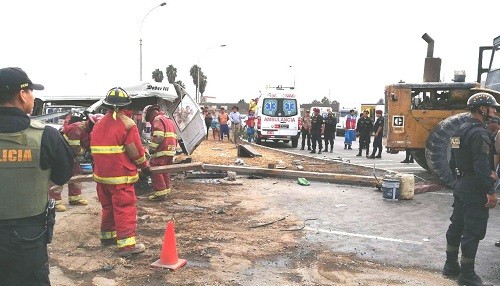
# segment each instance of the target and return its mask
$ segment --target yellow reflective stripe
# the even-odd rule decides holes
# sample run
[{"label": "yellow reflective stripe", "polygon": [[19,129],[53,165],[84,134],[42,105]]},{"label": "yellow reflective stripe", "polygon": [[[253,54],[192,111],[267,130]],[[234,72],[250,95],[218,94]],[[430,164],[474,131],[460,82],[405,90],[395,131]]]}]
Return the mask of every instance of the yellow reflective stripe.
[{"label": "yellow reflective stripe", "polygon": [[139,165],[145,162],[146,160],[145,156],[143,155],[142,157],[136,160],[133,161],[138,165]]},{"label": "yellow reflective stripe", "polygon": [[157,136],[171,138],[177,138],[177,137],[176,133],[172,132],[155,131],[153,132],[153,136]]},{"label": "yellow reflective stripe", "polygon": [[75,196],[68,196],[69,201],[72,202],[79,201],[83,199],[84,199],[82,195],[79,195]]},{"label": "yellow reflective stripe", "polygon": [[109,154],[124,153],[125,151],[125,146],[123,145],[119,146],[91,146],[91,153],[96,154]]},{"label": "yellow reflective stripe", "polygon": [[175,156],[176,151],[160,151],[155,153],[151,156],[153,157],[166,156]]},{"label": "yellow reflective stripe", "polygon": [[101,232],[101,238],[104,239],[109,239],[116,238],[116,231],[108,231],[106,232]]},{"label": "yellow reflective stripe", "polygon": [[162,196],[167,195],[171,193],[171,189],[169,188],[167,189],[166,189],[159,191],[155,191],[154,194],[156,196]]},{"label": "yellow reflective stripe", "polygon": [[115,185],[122,184],[128,184],[137,182],[139,178],[139,175],[137,174],[133,176],[129,176],[109,177],[100,177],[98,176],[94,173],[93,175],[94,181],[105,184]]},{"label": "yellow reflective stripe", "polygon": [[149,145],[149,147],[156,148],[160,145],[157,143],[151,142]]},{"label": "yellow reflective stripe", "polygon": [[124,248],[122,247],[132,246],[136,244],[136,240],[135,237],[131,237],[123,239],[119,239],[118,238],[117,243],[118,248]]}]

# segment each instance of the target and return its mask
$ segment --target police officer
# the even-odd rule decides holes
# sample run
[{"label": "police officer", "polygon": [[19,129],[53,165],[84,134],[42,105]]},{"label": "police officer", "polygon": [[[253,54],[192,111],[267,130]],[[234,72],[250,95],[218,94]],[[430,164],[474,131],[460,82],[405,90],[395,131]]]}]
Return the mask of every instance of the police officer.
[{"label": "police officer", "polygon": [[362,117],[358,119],[358,122],[356,126],[356,132],[358,136],[359,134],[359,151],[357,155],[355,156],[362,156],[362,150],[366,148],[366,157],[369,157],[369,147],[373,125],[373,121],[368,116],[369,112],[368,110],[364,110]]},{"label": "police officer", "polygon": [[0,68],[0,215],[0,285],[50,285],[47,246],[52,232],[51,225],[47,226],[49,221],[53,223],[55,218],[47,215],[49,181],[61,185],[65,184],[70,178],[72,174],[73,158],[73,151],[56,129],[30,119],[27,114],[31,113],[34,106],[34,99],[33,90],[43,90],[43,85],[33,84],[24,71],[18,67]]},{"label": "police officer", "polygon": [[[489,213],[489,209],[495,207],[497,203],[497,198],[495,194],[494,185],[498,177],[494,170],[493,163],[494,148],[490,132],[485,128],[484,123],[492,117],[500,106],[492,95],[484,92],[473,94],[468,100],[467,106],[470,110],[471,118],[461,125],[451,139],[453,159],[452,165],[458,167],[458,177],[453,187],[454,193],[453,213],[450,218],[451,223],[446,234],[447,243],[446,254],[447,258],[442,273],[447,276],[458,276],[459,283],[467,285],[483,285],[481,278],[477,276],[474,269],[476,253],[478,249],[479,241],[485,237]],[[459,247],[461,247],[461,266],[458,262]]]},{"label": "police officer", "polygon": [[312,149],[310,153],[316,153],[316,146],[318,146],[318,154],[321,154],[322,150],[321,129],[322,131],[323,125],[323,118],[320,114],[320,112],[319,108],[313,108],[314,114],[311,118],[311,123],[310,130],[312,145]]},{"label": "police officer", "polygon": [[335,135],[336,129],[337,119],[334,115],[331,109],[328,109],[328,113],[325,119],[324,120],[324,135],[325,147],[324,152],[328,152],[328,146],[329,142],[331,147],[330,152],[333,152],[333,150]]},{"label": "police officer", "polygon": [[[372,154],[367,158],[373,159],[376,158],[381,158],[382,146],[382,142],[383,128],[384,124],[382,116],[382,111],[380,110],[376,110],[375,115],[376,113],[376,118],[377,118],[373,126],[374,135],[373,148]],[[378,149],[378,153],[376,156],[375,154]]]}]

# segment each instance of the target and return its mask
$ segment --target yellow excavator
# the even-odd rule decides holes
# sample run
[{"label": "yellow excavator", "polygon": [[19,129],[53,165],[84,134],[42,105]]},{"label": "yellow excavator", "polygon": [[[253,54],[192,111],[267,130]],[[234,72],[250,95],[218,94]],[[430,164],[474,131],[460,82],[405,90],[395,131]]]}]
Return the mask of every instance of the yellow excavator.
[{"label": "yellow excavator", "polygon": [[[425,59],[423,83],[409,83],[401,82],[385,86],[385,120],[384,141],[388,153],[396,153],[400,151],[409,150],[418,164],[433,174],[446,186],[452,186],[455,178],[449,164],[451,156],[450,137],[470,116],[466,107],[467,100],[473,94],[480,91],[487,91],[500,101],[500,36],[495,38],[492,46],[483,46],[479,48],[477,82],[465,82],[465,71],[455,71],[454,78],[451,82],[440,82],[441,59],[433,57],[434,41],[427,33],[421,37],[428,43],[427,54]],[[483,58],[490,53],[488,66],[483,67]],[[481,81],[485,73],[487,79]]]}]

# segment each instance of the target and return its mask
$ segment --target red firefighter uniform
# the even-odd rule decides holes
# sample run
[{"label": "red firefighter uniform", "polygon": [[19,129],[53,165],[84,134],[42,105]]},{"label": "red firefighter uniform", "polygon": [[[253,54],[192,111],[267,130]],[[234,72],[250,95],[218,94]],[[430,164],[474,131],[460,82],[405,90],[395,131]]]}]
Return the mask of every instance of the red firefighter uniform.
[{"label": "red firefighter uniform", "polygon": [[[83,156],[86,151],[90,151],[90,126],[88,121],[80,121],[64,126],[62,130],[64,137],[72,148],[76,156]],[[88,203],[82,196],[82,183],[68,183],[68,191],[69,203],[72,205],[87,205]],[[66,207],[62,203],[61,193],[63,189],[63,186],[54,185],[50,188],[49,197],[56,200],[56,211],[65,211]],[[75,158],[72,171],[72,175],[81,175],[82,171],[80,164]]]},{"label": "red firefighter uniform", "polygon": [[139,177],[137,168],[147,168],[148,164],[137,127],[134,121],[126,115],[124,110],[115,111],[111,109],[99,122],[93,129],[90,144],[94,161],[93,176],[97,184],[98,197],[102,206],[101,240],[116,243],[120,251],[126,252],[136,247],[136,199],[134,183],[138,181]]},{"label": "red firefighter uniform", "polygon": [[[151,142],[149,145],[149,150],[151,155],[150,162],[150,166],[164,166],[173,164],[173,158],[176,154],[177,140],[174,123],[171,119],[164,115],[161,111],[158,115],[151,120],[152,130],[152,137]],[[170,175],[169,171],[164,173],[159,173],[151,175],[154,194],[149,197],[150,200],[162,200],[171,192],[170,185]]]}]

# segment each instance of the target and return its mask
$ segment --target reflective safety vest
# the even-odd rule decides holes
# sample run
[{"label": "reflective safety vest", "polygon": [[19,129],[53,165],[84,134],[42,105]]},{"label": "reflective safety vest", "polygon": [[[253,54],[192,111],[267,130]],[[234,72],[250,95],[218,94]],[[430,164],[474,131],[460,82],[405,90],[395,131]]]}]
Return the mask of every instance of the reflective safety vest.
[{"label": "reflective safety vest", "polygon": [[99,183],[112,185],[127,184],[135,183],[139,179],[137,167],[141,168],[146,167],[148,163],[145,157],[145,153],[137,127],[133,120],[120,111],[115,120],[113,117],[113,110],[111,110],[95,125],[91,135],[91,151],[94,161],[93,176],[95,181]]},{"label": "reflective safety vest", "polygon": [[151,150],[151,157],[170,156],[175,156],[176,152],[177,142],[177,137],[175,127],[173,121],[162,114],[157,116],[153,119],[152,126],[152,139],[149,145],[149,149]]},{"label": "reflective safety vest", "polygon": [[30,126],[25,130],[13,133],[0,133],[0,220],[9,219],[16,219],[34,216],[45,212],[47,206],[50,177],[50,169],[46,170],[41,170],[40,163],[41,139],[45,125],[37,121],[31,120]]}]

